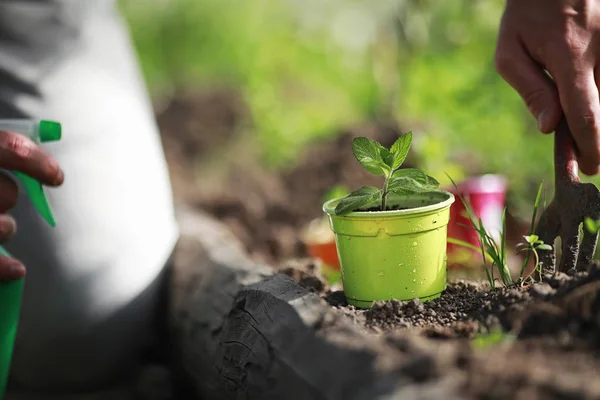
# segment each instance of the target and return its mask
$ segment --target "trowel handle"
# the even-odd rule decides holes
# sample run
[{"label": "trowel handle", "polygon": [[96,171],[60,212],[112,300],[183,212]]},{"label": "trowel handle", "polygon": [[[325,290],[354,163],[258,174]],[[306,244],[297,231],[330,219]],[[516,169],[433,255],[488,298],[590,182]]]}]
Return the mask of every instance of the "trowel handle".
[{"label": "trowel handle", "polygon": [[560,181],[577,182],[581,181],[578,175],[578,165],[576,157],[576,146],[569,127],[566,118],[563,116],[557,126],[554,136],[554,155],[555,179],[557,183]]}]

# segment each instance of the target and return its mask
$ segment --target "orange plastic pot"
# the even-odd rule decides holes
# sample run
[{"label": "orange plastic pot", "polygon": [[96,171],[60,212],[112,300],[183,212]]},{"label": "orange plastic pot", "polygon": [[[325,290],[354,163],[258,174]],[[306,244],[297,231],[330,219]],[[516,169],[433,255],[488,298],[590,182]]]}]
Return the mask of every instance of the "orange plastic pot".
[{"label": "orange plastic pot", "polygon": [[308,250],[309,255],[313,258],[319,259],[325,264],[333,268],[338,271],[340,270],[340,264],[338,255],[337,248],[335,241],[324,243],[307,243],[306,246]]}]

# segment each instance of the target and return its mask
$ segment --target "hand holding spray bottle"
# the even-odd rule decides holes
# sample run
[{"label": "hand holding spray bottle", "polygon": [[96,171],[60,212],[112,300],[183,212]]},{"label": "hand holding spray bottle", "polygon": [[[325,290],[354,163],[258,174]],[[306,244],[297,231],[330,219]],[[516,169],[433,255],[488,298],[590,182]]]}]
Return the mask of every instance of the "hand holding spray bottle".
[{"label": "hand holding spray bottle", "polygon": [[[14,280],[15,281],[0,282],[0,399],[4,398],[11,362],[15,338],[17,330],[20,311],[24,279]],[[4,120],[0,119],[0,130],[21,134],[38,144],[51,141],[57,141],[61,139],[61,125],[57,122],[42,120]],[[55,220],[46,195],[44,187],[36,180],[18,171],[13,171],[15,176],[21,181],[27,194],[33,205],[38,212],[51,227],[55,226]],[[10,254],[0,245],[0,254],[10,257]]]}]

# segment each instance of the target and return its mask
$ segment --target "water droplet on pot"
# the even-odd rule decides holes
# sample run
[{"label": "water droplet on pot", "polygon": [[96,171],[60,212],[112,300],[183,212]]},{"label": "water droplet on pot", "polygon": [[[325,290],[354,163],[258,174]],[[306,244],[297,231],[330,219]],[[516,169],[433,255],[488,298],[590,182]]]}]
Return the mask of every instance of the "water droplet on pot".
[{"label": "water droplet on pot", "polygon": [[413,279],[413,283],[416,283],[416,279]]},{"label": "water droplet on pot", "polygon": [[435,224],[437,223],[437,219],[434,218],[433,221],[434,225]]},{"label": "water droplet on pot", "polygon": [[415,247],[419,244],[417,242],[413,242],[412,245],[414,247]]},{"label": "water droplet on pot", "polygon": [[405,264],[402,263],[399,263],[398,266],[401,267]]},{"label": "water droplet on pot", "polygon": [[416,273],[416,269],[412,269],[414,270],[411,272]]},{"label": "water droplet on pot", "polygon": [[382,270],[378,271],[377,275],[380,276],[384,276],[385,274],[386,273]]}]

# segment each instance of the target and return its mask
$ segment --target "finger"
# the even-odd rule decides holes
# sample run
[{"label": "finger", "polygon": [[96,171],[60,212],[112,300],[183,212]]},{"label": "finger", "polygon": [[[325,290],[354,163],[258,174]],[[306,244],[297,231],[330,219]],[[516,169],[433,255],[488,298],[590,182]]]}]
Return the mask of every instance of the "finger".
[{"label": "finger", "polygon": [[14,219],[10,215],[6,214],[0,214],[0,242],[4,242],[12,237],[16,231],[16,223]]},{"label": "finger", "polygon": [[598,173],[600,164],[600,99],[596,85],[593,69],[585,65],[581,59],[571,58],[571,62],[556,63],[556,71],[551,72],[558,86],[560,99],[569,127],[577,146],[579,168],[585,175],[594,175]]},{"label": "finger", "polygon": [[28,175],[46,185],[55,186],[61,185],[65,177],[57,162],[51,155],[25,136],[10,132],[0,131],[0,168],[19,171]]},{"label": "finger", "polygon": [[553,81],[545,72],[526,52],[518,39],[510,37],[506,34],[501,34],[495,56],[495,62],[496,68],[505,81],[517,91],[524,101],[530,111],[537,120],[539,130],[544,133],[549,133],[553,132],[561,117],[562,113],[557,89]]},{"label": "finger", "polygon": [[18,197],[18,187],[16,183],[7,176],[1,173],[0,174],[0,213],[4,213],[11,209],[16,205]]},{"label": "finger", "polygon": [[9,281],[23,278],[26,273],[25,267],[18,261],[12,258],[4,256],[0,256],[0,281]]}]

